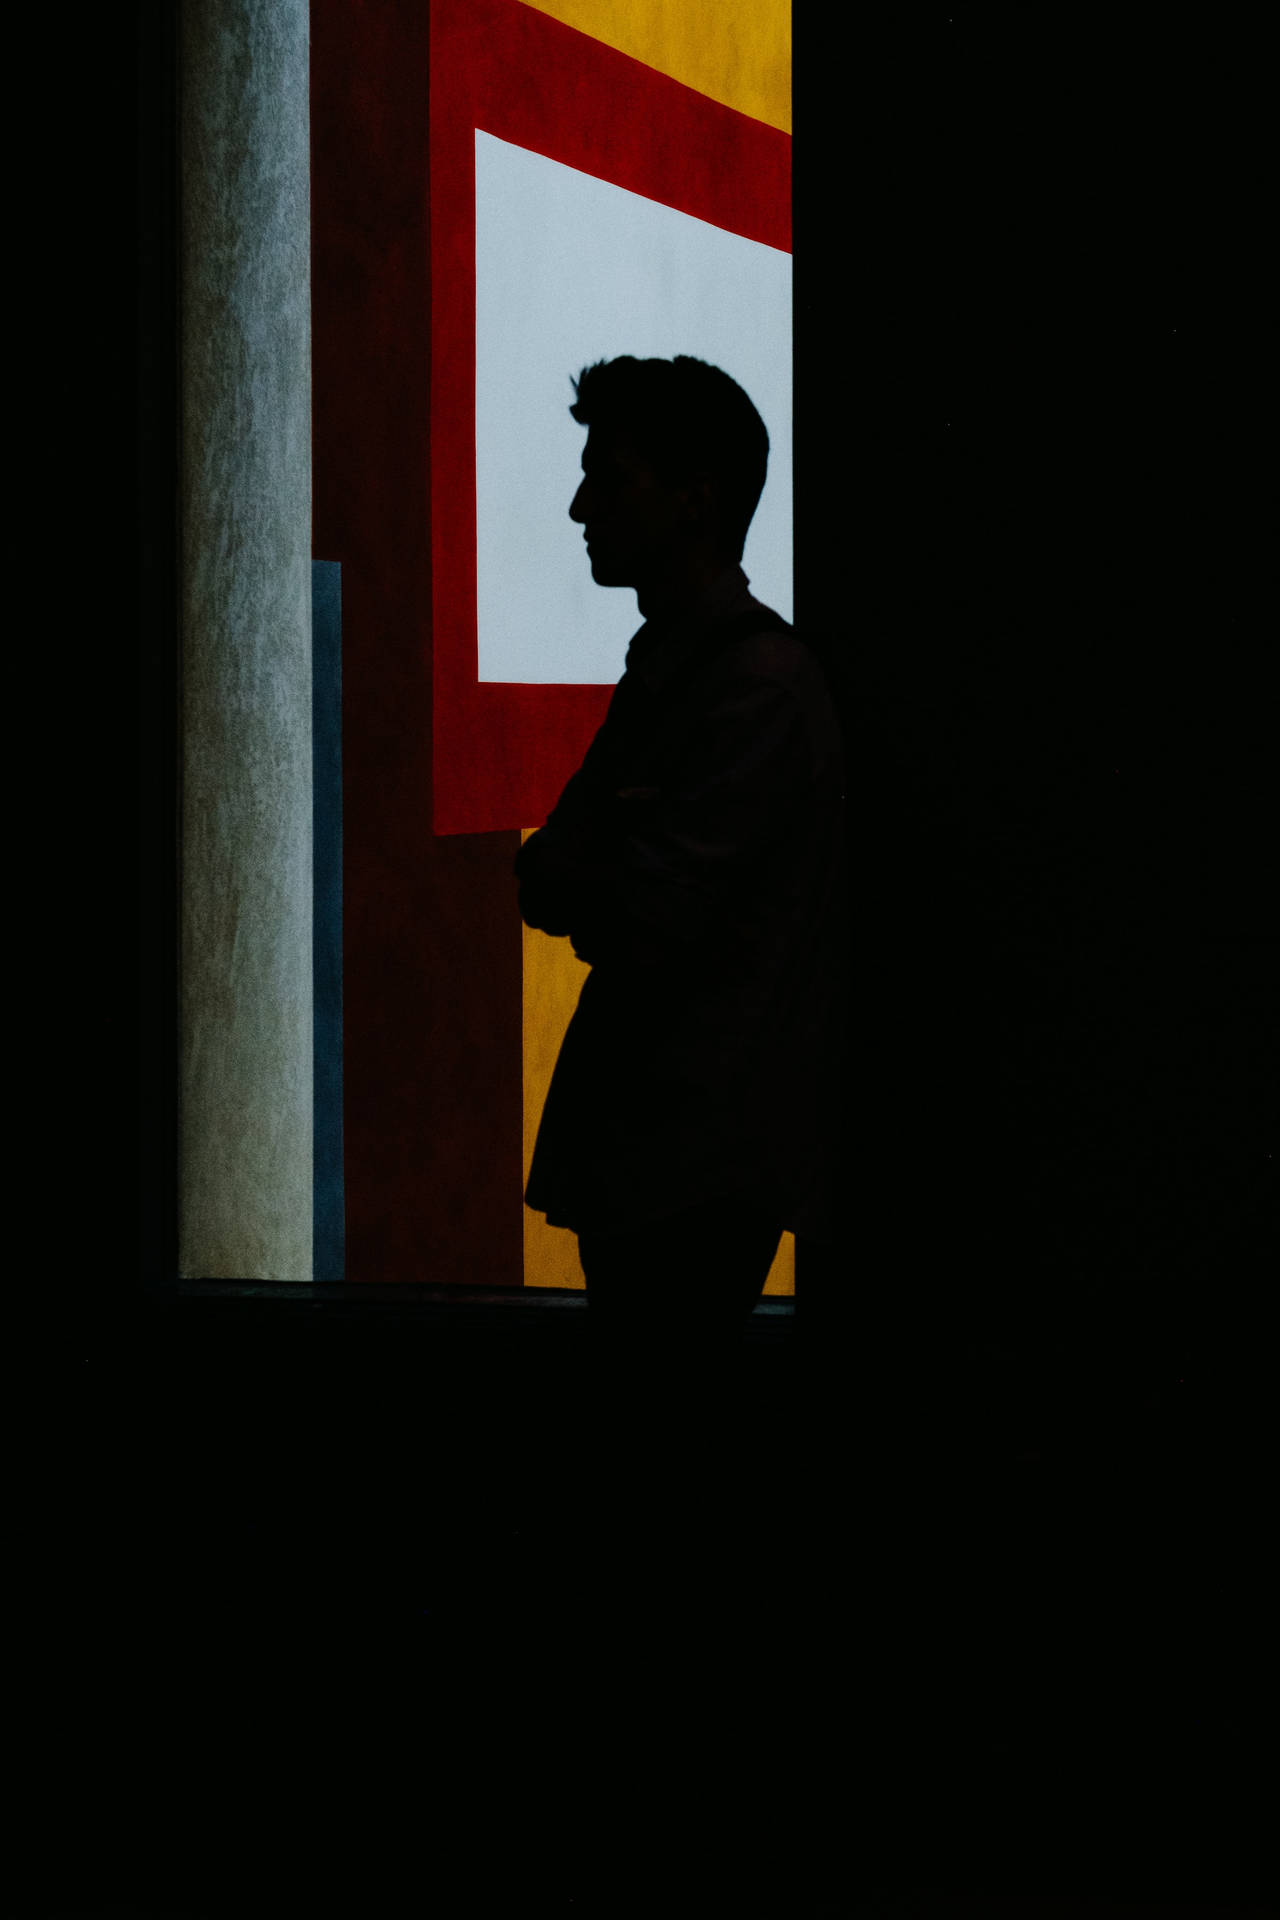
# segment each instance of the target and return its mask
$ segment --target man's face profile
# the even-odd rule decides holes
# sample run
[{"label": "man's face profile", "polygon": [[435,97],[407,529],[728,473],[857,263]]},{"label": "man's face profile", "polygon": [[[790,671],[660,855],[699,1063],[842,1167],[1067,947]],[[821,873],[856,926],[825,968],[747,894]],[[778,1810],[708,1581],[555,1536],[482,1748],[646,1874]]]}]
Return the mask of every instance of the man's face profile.
[{"label": "man's face profile", "polygon": [[617,437],[601,438],[595,428],[589,432],[581,463],[583,476],[569,509],[571,520],[582,526],[594,580],[600,585],[638,588],[665,569],[673,552],[687,536],[689,489],[662,483],[653,465],[630,442]]}]

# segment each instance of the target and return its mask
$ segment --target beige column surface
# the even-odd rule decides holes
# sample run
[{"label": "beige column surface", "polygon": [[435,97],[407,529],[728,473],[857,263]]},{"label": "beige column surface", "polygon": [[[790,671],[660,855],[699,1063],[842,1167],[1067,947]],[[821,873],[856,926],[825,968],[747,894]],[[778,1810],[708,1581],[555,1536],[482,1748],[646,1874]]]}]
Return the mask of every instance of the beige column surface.
[{"label": "beige column surface", "polygon": [[310,347],[307,0],[184,0],[182,12],[182,656],[180,1269],[184,1277],[309,1280],[312,1269],[312,911]]}]

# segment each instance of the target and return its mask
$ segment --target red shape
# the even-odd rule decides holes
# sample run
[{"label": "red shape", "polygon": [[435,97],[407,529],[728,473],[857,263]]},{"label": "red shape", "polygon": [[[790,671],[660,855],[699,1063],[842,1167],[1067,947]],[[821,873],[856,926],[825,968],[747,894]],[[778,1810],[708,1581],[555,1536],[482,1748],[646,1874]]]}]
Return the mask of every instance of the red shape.
[{"label": "red shape", "polygon": [[347,1279],[519,1287],[522,1279],[521,933],[513,871],[518,834],[435,837],[430,824],[431,756],[429,367],[425,347],[430,327],[427,178],[428,19],[421,0],[318,0],[311,10],[312,253],[314,553],[342,565],[344,1070]]},{"label": "red shape", "polygon": [[791,141],[788,135],[718,103],[517,0],[432,0],[430,49],[431,501],[433,672],[433,829],[441,835],[541,825],[608,708],[611,688],[599,685],[481,683],[477,665],[475,467],[475,234],[474,131],[481,130],[758,242],[791,250]]}]

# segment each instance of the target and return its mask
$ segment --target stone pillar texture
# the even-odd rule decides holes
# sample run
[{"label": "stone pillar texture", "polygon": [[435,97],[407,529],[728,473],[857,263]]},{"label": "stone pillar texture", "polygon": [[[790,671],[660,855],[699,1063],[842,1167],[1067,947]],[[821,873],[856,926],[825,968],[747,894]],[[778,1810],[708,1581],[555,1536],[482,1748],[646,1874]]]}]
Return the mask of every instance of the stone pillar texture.
[{"label": "stone pillar texture", "polygon": [[308,1280],[312,1272],[312,905],[310,341],[308,109],[308,6],[305,0],[185,0],[182,16],[182,791],[180,1271],[184,1277]]}]

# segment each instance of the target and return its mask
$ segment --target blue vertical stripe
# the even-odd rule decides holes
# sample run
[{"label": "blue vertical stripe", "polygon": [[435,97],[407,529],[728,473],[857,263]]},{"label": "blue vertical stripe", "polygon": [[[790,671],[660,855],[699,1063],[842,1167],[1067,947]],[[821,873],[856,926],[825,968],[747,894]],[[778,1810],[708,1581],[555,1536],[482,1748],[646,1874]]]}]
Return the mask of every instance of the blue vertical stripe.
[{"label": "blue vertical stripe", "polygon": [[340,563],[312,560],[314,918],[313,922],[314,1054],[313,1273],[315,1281],[342,1280],[345,1274],[345,1220],[343,1130],[342,964],[341,574]]}]

